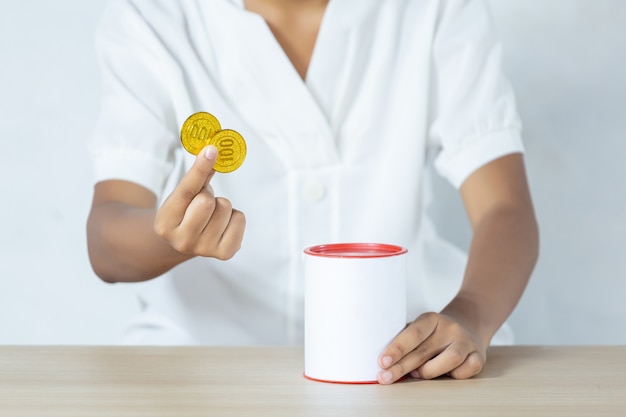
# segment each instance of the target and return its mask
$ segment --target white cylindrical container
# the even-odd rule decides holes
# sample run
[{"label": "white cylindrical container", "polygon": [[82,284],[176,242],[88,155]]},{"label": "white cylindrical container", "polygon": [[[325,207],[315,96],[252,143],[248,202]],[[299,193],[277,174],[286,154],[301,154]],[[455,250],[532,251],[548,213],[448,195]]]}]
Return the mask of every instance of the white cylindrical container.
[{"label": "white cylindrical container", "polygon": [[353,383],[376,383],[379,370],[378,357],[391,341],[406,325],[406,249],[399,246],[374,243],[341,243],[313,246],[304,250],[305,290],[305,330],[304,351],[305,355],[304,374],[309,379],[328,382]]}]

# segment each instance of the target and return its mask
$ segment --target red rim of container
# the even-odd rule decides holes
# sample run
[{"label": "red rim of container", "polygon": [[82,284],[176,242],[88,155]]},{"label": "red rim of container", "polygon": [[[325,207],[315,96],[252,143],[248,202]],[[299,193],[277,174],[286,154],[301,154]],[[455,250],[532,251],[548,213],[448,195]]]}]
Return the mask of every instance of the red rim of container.
[{"label": "red rim of container", "polygon": [[372,384],[376,384],[380,383],[376,380],[362,381],[344,381],[330,380],[322,379],[311,377],[303,373],[303,376],[307,379],[313,381],[326,383],[337,384],[354,384],[359,385]]},{"label": "red rim of container", "polygon": [[407,253],[407,249],[397,245],[374,243],[337,243],[333,244],[325,244],[312,246],[305,249],[304,253],[308,255],[321,257],[336,258],[375,258],[396,256]]}]

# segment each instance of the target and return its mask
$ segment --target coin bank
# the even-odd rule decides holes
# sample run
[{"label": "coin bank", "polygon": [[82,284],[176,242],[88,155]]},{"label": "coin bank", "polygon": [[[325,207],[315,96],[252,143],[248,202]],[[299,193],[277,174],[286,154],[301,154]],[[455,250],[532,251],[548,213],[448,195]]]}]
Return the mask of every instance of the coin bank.
[{"label": "coin bank", "polygon": [[378,357],[389,343],[406,325],[406,249],[395,245],[372,243],[340,243],[312,246],[304,250],[305,309],[304,376],[317,381],[343,383],[376,383],[379,370]]}]

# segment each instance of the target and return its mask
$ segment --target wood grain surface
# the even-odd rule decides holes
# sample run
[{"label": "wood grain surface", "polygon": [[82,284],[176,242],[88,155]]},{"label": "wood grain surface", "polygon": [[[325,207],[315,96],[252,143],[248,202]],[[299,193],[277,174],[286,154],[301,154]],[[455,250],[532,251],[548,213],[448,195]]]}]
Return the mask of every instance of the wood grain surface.
[{"label": "wood grain surface", "polygon": [[626,416],[626,346],[551,347],[529,346],[490,347],[487,365],[479,376],[469,380],[453,380],[445,377],[429,381],[409,379],[391,386],[330,384],[311,381],[303,378],[303,352],[301,347],[140,347],[0,346],[0,416],[22,417],[171,416],[430,416]]}]

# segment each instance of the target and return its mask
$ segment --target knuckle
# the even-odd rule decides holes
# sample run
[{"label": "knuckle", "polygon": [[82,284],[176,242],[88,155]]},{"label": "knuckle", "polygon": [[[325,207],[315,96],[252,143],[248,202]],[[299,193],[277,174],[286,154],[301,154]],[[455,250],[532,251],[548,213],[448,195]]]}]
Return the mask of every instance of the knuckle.
[{"label": "knuckle", "polygon": [[216,258],[215,254],[216,252],[216,246],[210,241],[204,239],[203,241],[199,242],[194,250],[193,254],[203,257],[209,257]]},{"label": "knuckle", "polygon": [[216,198],[215,199],[215,205],[217,209],[225,211],[232,211],[232,203],[227,199],[222,197],[218,197]]},{"label": "knuckle", "polygon": [[164,238],[168,235],[168,230],[164,222],[157,217],[153,225],[153,229],[157,236]]},{"label": "knuckle", "polygon": [[430,366],[426,366],[429,364],[426,364],[418,368],[418,372],[420,376],[420,378],[427,380],[433,379],[441,375],[437,374],[432,371]]},{"label": "knuckle", "polygon": [[425,339],[425,335],[422,330],[418,326],[414,324],[416,322],[414,322],[405,329],[405,331],[412,340],[417,341],[422,341]]},{"label": "knuckle", "polygon": [[480,373],[482,369],[484,363],[481,359],[477,354],[471,354],[466,360],[463,364],[449,373],[450,376],[455,379],[467,379],[472,377]]},{"label": "knuckle", "polygon": [[408,353],[406,348],[401,344],[396,342],[393,342],[393,343],[389,345],[388,349],[389,350],[393,357],[399,358],[403,357]]},{"label": "knuckle", "polygon": [[230,259],[238,252],[241,247],[241,242],[242,240],[240,235],[228,240],[222,242],[222,243],[219,247],[217,252],[220,260],[226,260]]},{"label": "knuckle", "polygon": [[450,364],[454,366],[457,366],[461,364],[465,360],[466,356],[460,349],[453,347],[452,347],[447,350],[446,355],[448,356]]},{"label": "knuckle", "polygon": [[394,376],[394,380],[401,377],[407,374],[413,370],[408,368],[405,363],[401,361],[394,365],[390,370]]},{"label": "knuckle", "polygon": [[246,218],[243,212],[237,210],[233,210],[231,217],[231,221],[240,226],[245,227],[246,223]]},{"label": "knuckle", "polygon": [[230,249],[223,246],[221,246],[216,249],[214,256],[217,259],[224,261],[226,261],[230,259],[234,256],[235,252]]},{"label": "knuckle", "polygon": [[418,320],[429,320],[427,321],[437,320],[438,316],[438,314],[434,312],[424,312],[426,313],[422,313],[418,318]]},{"label": "knuckle", "polygon": [[425,369],[421,369],[419,372],[420,377],[425,380],[429,380],[433,379],[437,377],[436,375],[432,374]]},{"label": "knuckle", "polygon": [[193,244],[190,241],[186,240],[178,240],[174,241],[171,241],[170,244],[174,249],[181,253],[186,254],[190,254],[194,252],[195,248]]},{"label": "knuckle", "polygon": [[468,369],[472,376],[478,374],[482,370],[484,363],[480,357],[476,354],[473,354],[468,357],[466,361],[466,365]]},{"label": "knuckle", "polygon": [[215,208],[217,203],[215,199],[211,195],[207,193],[200,193],[195,196],[194,200],[194,204],[200,207],[203,211],[212,212]]},{"label": "knuckle", "polygon": [[448,376],[454,379],[460,380],[465,379],[471,378],[474,374],[471,374],[468,369],[468,368],[464,367],[460,367],[448,373]]}]

